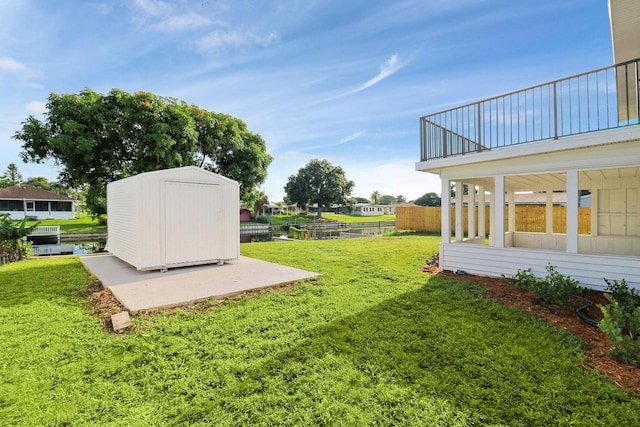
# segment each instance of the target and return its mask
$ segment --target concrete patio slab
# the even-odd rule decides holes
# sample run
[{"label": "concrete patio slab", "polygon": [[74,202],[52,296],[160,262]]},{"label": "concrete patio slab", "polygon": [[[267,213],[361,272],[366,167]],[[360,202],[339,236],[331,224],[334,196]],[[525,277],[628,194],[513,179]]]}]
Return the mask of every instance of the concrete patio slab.
[{"label": "concrete patio slab", "polygon": [[154,271],[138,271],[132,266],[112,255],[94,255],[79,258],[84,266],[101,281],[128,310],[137,310],[184,305],[212,297],[221,298],[252,290],[270,287],[301,280],[318,278],[320,274],[277,264],[245,257],[235,261],[229,261],[222,265],[209,265],[171,269],[166,272]]}]

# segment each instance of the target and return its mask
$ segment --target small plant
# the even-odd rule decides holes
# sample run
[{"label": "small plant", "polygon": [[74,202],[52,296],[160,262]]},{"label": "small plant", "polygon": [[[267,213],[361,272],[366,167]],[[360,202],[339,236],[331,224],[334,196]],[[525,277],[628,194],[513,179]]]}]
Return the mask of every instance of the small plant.
[{"label": "small plant", "polygon": [[552,304],[563,305],[567,305],[570,301],[571,296],[577,292],[579,288],[578,281],[562,274],[557,271],[555,266],[549,264],[546,268],[547,272],[547,276],[542,279],[535,277],[531,271],[531,268],[524,270],[518,270],[516,274],[511,278],[507,278],[507,282],[512,285],[528,289],[535,294],[536,299]]},{"label": "small plant", "polygon": [[508,277],[504,276],[508,284],[518,287],[522,287],[530,290],[538,279],[535,277],[531,271],[531,267],[525,270],[519,269],[513,277]]},{"label": "small plant", "polygon": [[536,281],[533,289],[532,290],[538,299],[554,304],[563,305],[569,304],[571,296],[577,292],[579,288],[579,284],[577,280],[571,278],[558,272],[553,265],[549,264],[546,268],[548,274],[544,279]]},{"label": "small plant", "polygon": [[610,354],[622,362],[630,364],[634,366],[640,366],[640,307],[634,306],[625,306],[618,302],[613,294],[604,294],[611,303],[605,306],[599,305],[603,315],[603,320],[600,322],[599,327],[613,345]]},{"label": "small plant", "polygon": [[437,266],[439,263],[439,253],[437,252],[433,252],[427,256],[426,261],[426,265],[433,265]]},{"label": "small plant", "polygon": [[622,309],[629,312],[633,312],[638,305],[638,294],[636,290],[629,287],[624,278],[619,282],[616,280],[610,281],[604,277],[604,280],[607,285],[604,292],[610,294],[618,302]]}]

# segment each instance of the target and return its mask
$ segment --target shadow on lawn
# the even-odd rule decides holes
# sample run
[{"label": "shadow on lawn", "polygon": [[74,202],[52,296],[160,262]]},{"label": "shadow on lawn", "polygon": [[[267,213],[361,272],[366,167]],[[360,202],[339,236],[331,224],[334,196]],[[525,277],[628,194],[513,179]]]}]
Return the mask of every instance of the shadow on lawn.
[{"label": "shadow on lawn", "polygon": [[[310,331],[303,342],[273,356],[260,366],[238,374],[252,386],[233,394],[228,401],[240,401],[257,398],[256,391],[276,386],[283,395],[295,396],[296,405],[309,400],[311,407],[328,411],[325,415],[335,422],[398,423],[421,421],[421,425],[472,425],[478,424],[531,425],[567,425],[575,422],[596,425],[614,415],[633,424],[638,421],[638,401],[630,401],[626,394],[612,386],[601,383],[597,375],[581,367],[581,341],[573,335],[557,331],[540,321],[482,298],[475,286],[435,276],[421,289],[385,301],[367,310],[344,317]],[[318,413],[310,419],[315,423],[324,423],[323,415]]]}]

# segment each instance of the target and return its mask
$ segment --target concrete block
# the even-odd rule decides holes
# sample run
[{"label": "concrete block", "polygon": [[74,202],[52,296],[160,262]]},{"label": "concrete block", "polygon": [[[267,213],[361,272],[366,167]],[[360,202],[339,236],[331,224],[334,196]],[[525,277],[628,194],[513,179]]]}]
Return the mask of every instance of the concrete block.
[{"label": "concrete block", "polygon": [[111,316],[112,325],[115,332],[119,332],[131,326],[131,322],[130,317],[128,311],[123,311],[118,313]]}]

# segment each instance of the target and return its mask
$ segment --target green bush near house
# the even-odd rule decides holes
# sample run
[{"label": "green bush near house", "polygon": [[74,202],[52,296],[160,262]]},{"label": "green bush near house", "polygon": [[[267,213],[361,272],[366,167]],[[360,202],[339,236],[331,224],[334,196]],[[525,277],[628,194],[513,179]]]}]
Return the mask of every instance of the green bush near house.
[{"label": "green bush near house", "polygon": [[583,426],[640,425],[640,401],[586,367],[579,338],[528,315],[502,306],[484,297],[477,286],[436,275],[424,275],[419,270],[426,256],[438,249],[439,237],[404,235],[342,240],[255,243],[241,246],[241,254],[321,273],[319,280],[218,303],[209,300],[190,310],[180,309],[133,315],[133,329],[121,335],[108,333],[88,305],[87,292],[93,281],[75,257],[45,258],[0,266],[0,425],[257,425],[337,425],[504,426]]}]

